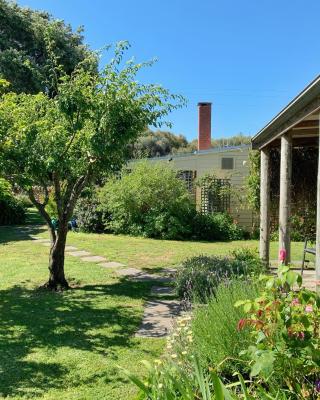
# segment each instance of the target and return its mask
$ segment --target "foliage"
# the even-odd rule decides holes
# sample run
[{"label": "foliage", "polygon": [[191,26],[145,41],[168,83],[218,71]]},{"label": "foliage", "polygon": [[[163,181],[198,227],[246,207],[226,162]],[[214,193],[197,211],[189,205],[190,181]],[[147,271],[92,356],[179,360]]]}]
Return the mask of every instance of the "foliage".
[{"label": "foliage", "polygon": [[193,215],[192,221],[192,226],[193,238],[199,240],[217,241],[240,240],[244,238],[244,232],[238,225],[233,222],[232,218],[229,214],[225,213],[211,213],[205,214],[198,212]]},{"label": "foliage", "polygon": [[260,152],[253,150],[249,152],[249,173],[247,179],[247,199],[249,204],[254,210],[259,211],[260,207]]},{"label": "foliage", "polygon": [[231,278],[238,277],[244,277],[247,279],[253,274],[255,275],[260,273],[263,267],[258,255],[250,249],[242,249],[232,253],[229,257],[209,256],[197,256],[190,258],[183,262],[182,266],[178,271],[175,282],[177,292],[180,297],[188,301],[192,301],[207,302],[211,295],[215,295],[219,284],[228,282]]},{"label": "foliage", "polygon": [[193,334],[193,342],[190,346],[189,351],[197,356],[204,367],[216,366],[217,371],[225,377],[232,377],[232,374],[240,370],[244,373],[248,368],[245,363],[239,357],[240,351],[245,350],[251,343],[251,335],[245,330],[237,331],[237,322],[246,315],[242,309],[234,307],[235,302],[239,300],[244,300],[249,298],[253,299],[257,297],[260,287],[254,283],[249,284],[245,281],[236,279],[227,284],[221,284],[217,289],[214,297],[209,298],[207,306],[194,307],[192,322],[190,328]]},{"label": "foliage", "polygon": [[173,336],[180,341],[180,345],[177,351],[172,348],[172,343],[175,345],[176,339],[170,339],[167,348],[169,351],[160,359],[155,360],[153,364],[145,361],[142,363],[148,368],[148,374],[143,380],[138,377],[126,369],[120,368],[124,373],[140,390],[136,400],[170,400],[174,399],[179,400],[230,400],[243,399],[250,400],[257,399],[261,400],[280,399],[285,400],[291,398],[287,394],[276,387],[272,387],[267,391],[259,382],[245,381],[243,377],[240,373],[234,373],[233,382],[227,384],[224,377],[219,378],[219,366],[214,365],[209,368],[203,367],[197,356],[192,353],[192,347],[193,337],[190,332],[188,322],[191,317],[183,317],[178,320],[177,327]]},{"label": "foliage", "polygon": [[29,208],[34,207],[30,199],[26,194],[22,193],[17,193],[19,194],[15,194],[15,198],[24,206],[22,207]]},{"label": "foliage", "polygon": [[11,83],[11,90],[18,93],[24,92],[36,94],[41,91],[50,93],[54,92],[55,86],[52,81],[51,65],[53,59],[58,60],[63,72],[70,75],[80,61],[84,60],[89,55],[89,49],[84,45],[80,28],[77,32],[73,32],[71,26],[66,24],[61,20],[54,19],[46,12],[34,11],[28,8],[19,7],[16,3],[0,0],[0,75]]},{"label": "foliage", "polygon": [[[320,333],[319,329],[320,313],[320,298],[316,293],[300,287],[302,282],[301,276],[293,271],[288,267],[284,266],[279,267],[277,277],[264,276],[260,279],[266,282],[264,292],[254,300],[237,301],[236,306],[242,306],[247,315],[239,321],[238,328],[242,330],[246,327],[250,330],[255,342],[243,353],[250,360],[252,377],[259,376],[266,386],[277,385],[283,389],[294,391],[299,399],[306,398],[314,399],[318,398],[320,362]],[[300,286],[298,291],[292,289],[294,285]]]},{"label": "foliage", "polygon": [[130,152],[132,158],[147,158],[154,157],[163,156],[174,153],[184,148],[188,145],[187,139],[182,135],[176,135],[170,132],[158,130],[154,132],[148,129],[139,136],[136,142],[130,145]]},{"label": "foliage", "polygon": [[168,165],[162,163],[156,164],[145,162],[140,162],[133,165],[131,171],[122,170],[121,179],[113,178],[105,185],[100,194],[102,211],[111,215],[106,221],[106,227],[116,233],[124,233],[164,239],[180,239],[190,235],[189,216],[196,210],[183,181],[176,177],[176,171]]},{"label": "foliage", "polygon": [[19,224],[24,223],[25,219],[25,209],[22,203],[17,199],[13,196],[10,183],[4,179],[0,178],[0,225],[4,225]]},{"label": "foliage", "polygon": [[[123,63],[123,57],[129,46],[127,42],[121,42],[116,45],[114,57],[100,72],[88,70],[85,62],[79,64],[71,76],[65,75],[55,85],[56,96],[52,99],[48,94],[40,93],[35,95],[8,93],[0,97],[0,170],[20,187],[27,192],[50,228],[53,245],[50,262],[50,272],[54,274],[52,285],[56,287],[55,281],[58,275],[63,281],[62,286],[67,285],[63,272],[63,252],[60,246],[64,247],[68,222],[73,214],[75,205],[83,189],[102,174],[119,170],[126,160],[128,144],[136,139],[146,125],[162,126],[163,119],[170,111],[185,104],[181,96],[172,95],[163,87],[151,84],[141,84],[136,81],[136,74],[144,67],[153,63],[135,64],[133,60]],[[57,236],[45,208],[49,200],[49,191],[53,186],[59,219],[58,235]],[[42,198],[37,198],[35,187],[42,187],[43,194]],[[51,72],[61,71],[58,66]],[[58,252],[56,258],[54,252]]]},{"label": "foliage", "polygon": [[104,229],[102,215],[100,208],[100,203],[95,189],[87,189],[82,195],[79,199],[74,211],[74,215],[76,218],[79,229],[84,232],[102,232]]}]

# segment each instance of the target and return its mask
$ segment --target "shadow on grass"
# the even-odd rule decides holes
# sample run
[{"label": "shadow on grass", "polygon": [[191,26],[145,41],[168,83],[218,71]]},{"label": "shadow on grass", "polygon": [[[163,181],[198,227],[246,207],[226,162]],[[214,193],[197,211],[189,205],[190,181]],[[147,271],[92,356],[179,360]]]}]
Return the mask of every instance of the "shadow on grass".
[{"label": "shadow on grass", "polygon": [[[50,388],[60,388],[65,382],[68,369],[55,358],[55,354],[59,348],[68,348],[98,353],[110,359],[117,360],[119,347],[129,348],[137,344],[131,339],[141,322],[141,309],[130,305],[130,299],[146,298],[150,289],[150,284],[145,282],[129,282],[124,280],[110,285],[87,285],[62,293],[54,293],[43,290],[32,290],[19,286],[0,291],[0,358],[1,362],[0,377],[0,397],[19,395],[33,398],[41,395]],[[42,355],[50,354],[50,360],[28,360],[28,355],[43,349]],[[76,385],[84,384],[80,378]],[[115,376],[111,379],[122,379]],[[97,379],[93,375],[92,380]]]},{"label": "shadow on grass", "polygon": [[34,225],[26,227],[21,225],[17,226],[0,226],[0,244],[5,244],[14,241],[21,241],[32,240],[32,235],[37,235],[42,233],[47,230],[45,226],[41,225]]}]

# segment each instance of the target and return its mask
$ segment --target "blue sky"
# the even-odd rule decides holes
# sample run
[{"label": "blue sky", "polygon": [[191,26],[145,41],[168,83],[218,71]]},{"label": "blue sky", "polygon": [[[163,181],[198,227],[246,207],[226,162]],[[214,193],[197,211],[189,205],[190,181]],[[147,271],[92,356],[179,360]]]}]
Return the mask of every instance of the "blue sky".
[{"label": "blue sky", "polygon": [[189,140],[197,136],[197,101],[209,101],[213,102],[212,117],[212,137],[228,137],[240,132],[253,135],[266,123],[319,73],[320,59],[320,0],[314,0],[155,0],[18,0],[20,5],[47,10],[55,16],[68,22],[75,28],[80,25],[85,26],[85,40],[94,50],[119,40],[129,40],[132,45],[129,56],[134,55],[139,62],[157,57],[159,62],[141,75],[141,80],[162,84],[173,92],[185,95],[188,100],[188,107],[171,114],[170,119],[173,123],[172,132],[185,134]]}]

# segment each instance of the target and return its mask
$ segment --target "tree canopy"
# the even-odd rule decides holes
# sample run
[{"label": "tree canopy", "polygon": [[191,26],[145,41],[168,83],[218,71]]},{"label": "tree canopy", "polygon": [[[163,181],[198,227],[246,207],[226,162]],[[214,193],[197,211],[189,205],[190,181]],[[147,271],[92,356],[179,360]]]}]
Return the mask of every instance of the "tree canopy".
[{"label": "tree canopy", "polygon": [[[128,47],[128,42],[122,42],[117,45],[112,59],[101,72],[85,69],[86,62],[79,64],[71,75],[65,75],[58,80],[54,88],[56,96],[52,97],[47,93],[30,94],[9,92],[0,97],[0,170],[9,179],[28,193],[30,198],[46,221],[50,230],[52,241],[49,286],[56,289],[57,285],[68,287],[64,275],[64,248],[66,239],[68,222],[72,216],[76,202],[82,190],[94,180],[104,174],[119,170],[126,159],[128,145],[137,139],[138,134],[147,126],[161,127],[164,117],[172,110],[184,104],[184,99],[180,96],[173,95],[159,85],[138,83],[135,78],[140,69],[153,63],[136,64],[132,60],[124,63],[122,59]],[[45,208],[49,199],[50,192],[53,192],[59,219],[59,228],[57,234]]]},{"label": "tree canopy", "polygon": [[21,7],[14,3],[0,0],[0,76],[10,82],[12,91],[19,93],[24,92],[28,93],[51,92],[54,85],[52,71],[52,61],[57,60],[64,74],[70,74],[78,63],[88,56],[89,50],[83,43],[83,37],[80,29],[74,33],[71,27],[60,20],[54,19],[47,13]]}]

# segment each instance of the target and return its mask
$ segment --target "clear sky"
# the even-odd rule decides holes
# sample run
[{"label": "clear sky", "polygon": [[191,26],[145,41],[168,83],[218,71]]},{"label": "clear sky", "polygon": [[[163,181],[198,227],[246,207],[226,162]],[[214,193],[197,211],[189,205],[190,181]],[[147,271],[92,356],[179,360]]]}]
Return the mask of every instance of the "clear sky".
[{"label": "clear sky", "polygon": [[320,0],[314,0],[111,0],[18,0],[20,5],[47,10],[56,17],[70,23],[75,28],[82,24],[85,28],[85,40],[94,50],[119,40],[129,40],[132,45],[130,56],[135,54],[137,61],[144,61],[155,57],[159,59],[158,63],[142,75],[141,80],[162,84],[173,92],[185,95],[189,101],[187,107],[171,114],[172,132],[185,134],[189,140],[197,136],[197,101],[209,101],[213,102],[212,117],[212,137],[228,137],[240,132],[253,135],[266,123],[320,72]]}]

